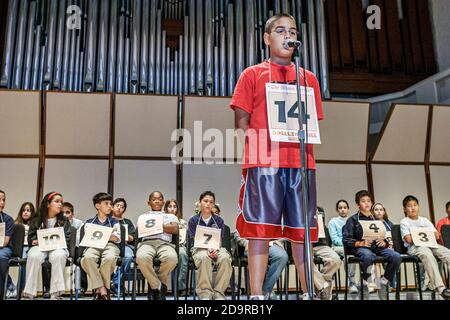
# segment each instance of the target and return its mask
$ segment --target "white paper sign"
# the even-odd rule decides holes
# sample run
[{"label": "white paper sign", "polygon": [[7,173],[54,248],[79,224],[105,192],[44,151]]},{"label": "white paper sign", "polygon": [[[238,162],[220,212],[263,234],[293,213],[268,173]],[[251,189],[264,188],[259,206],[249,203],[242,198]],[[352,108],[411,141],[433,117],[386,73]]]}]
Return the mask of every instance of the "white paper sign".
[{"label": "white paper sign", "polygon": [[326,238],[324,226],[324,219],[322,214],[317,214],[318,230],[318,238]]},{"label": "white paper sign", "polygon": [[221,233],[221,229],[213,228],[197,225],[194,241],[194,247],[196,248],[213,249],[218,250],[220,247]]},{"label": "white paper sign", "polygon": [[114,228],[89,223],[84,224],[85,230],[84,236],[80,244],[80,246],[86,247],[90,247],[100,249],[104,249],[106,246],[110,238]]},{"label": "white paper sign", "polygon": [[179,231],[179,244],[184,244],[184,243],[186,239],[187,233],[187,229],[185,228],[180,228]]},{"label": "white paper sign", "polygon": [[161,214],[156,214],[151,213],[147,214],[144,214],[138,217],[138,237],[140,238],[157,234],[159,234],[163,233],[163,215]]},{"label": "white paper sign", "polygon": [[128,228],[128,224],[122,224],[124,228],[125,232],[125,242],[129,241],[128,240],[129,235]]},{"label": "white paper sign", "polygon": [[5,239],[5,235],[6,223],[0,223],[0,247],[3,247]]},{"label": "white paper sign", "polygon": [[386,239],[386,230],[385,226],[383,222],[378,220],[373,220],[371,221],[359,221],[363,229],[363,239],[366,240],[371,240]]},{"label": "white paper sign", "polygon": [[[299,110],[297,100],[297,89],[296,85],[266,83],[266,91],[267,109],[270,137],[272,141],[284,142],[299,143],[298,134],[299,127],[298,116]],[[320,133],[317,115],[314,90],[311,86],[306,88],[307,104],[305,104],[305,87],[301,86],[301,102],[307,106],[306,114],[308,126],[308,144],[321,144]],[[303,128],[306,129],[305,123]]]},{"label": "white paper sign", "polygon": [[50,251],[58,249],[66,249],[67,247],[64,231],[63,227],[54,228],[42,229],[37,230],[38,244],[39,249],[44,252],[46,251]]},{"label": "white paper sign", "polygon": [[25,230],[24,241],[24,246],[27,246],[28,244],[28,239],[29,225],[25,224],[24,226]]},{"label": "white paper sign", "polygon": [[435,235],[434,230],[429,228],[411,227],[410,229],[412,238],[414,245],[419,246],[433,248],[438,248],[438,246]]}]

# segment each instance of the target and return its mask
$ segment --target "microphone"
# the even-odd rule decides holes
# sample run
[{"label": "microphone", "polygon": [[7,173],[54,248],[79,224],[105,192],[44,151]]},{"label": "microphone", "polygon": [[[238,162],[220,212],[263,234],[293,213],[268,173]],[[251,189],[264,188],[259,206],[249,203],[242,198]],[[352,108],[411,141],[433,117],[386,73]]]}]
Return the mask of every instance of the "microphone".
[{"label": "microphone", "polygon": [[286,50],[288,50],[290,48],[297,48],[301,46],[302,45],[300,41],[294,40],[286,40],[283,45]]}]

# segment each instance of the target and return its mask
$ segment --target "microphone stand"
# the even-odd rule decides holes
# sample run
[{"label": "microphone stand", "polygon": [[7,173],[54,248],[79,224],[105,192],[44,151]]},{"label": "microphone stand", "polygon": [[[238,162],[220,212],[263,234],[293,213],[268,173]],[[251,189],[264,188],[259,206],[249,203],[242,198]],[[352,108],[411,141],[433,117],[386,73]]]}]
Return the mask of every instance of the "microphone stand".
[{"label": "microphone stand", "polygon": [[302,206],[304,210],[304,217],[305,237],[304,241],[305,249],[305,271],[307,283],[307,290],[310,301],[314,299],[313,291],[312,264],[313,263],[311,254],[312,250],[311,245],[311,240],[309,222],[309,184],[307,180],[307,173],[306,169],[307,165],[306,152],[307,130],[303,129],[303,125],[305,124],[307,129],[307,112],[306,114],[307,107],[306,74],[304,70],[305,84],[304,88],[305,102],[303,105],[301,98],[301,84],[300,69],[302,61],[301,56],[301,45],[297,45],[294,51],[296,73],[297,101],[299,111],[298,114],[298,122],[299,124],[298,137],[300,144],[301,169],[302,199]]}]

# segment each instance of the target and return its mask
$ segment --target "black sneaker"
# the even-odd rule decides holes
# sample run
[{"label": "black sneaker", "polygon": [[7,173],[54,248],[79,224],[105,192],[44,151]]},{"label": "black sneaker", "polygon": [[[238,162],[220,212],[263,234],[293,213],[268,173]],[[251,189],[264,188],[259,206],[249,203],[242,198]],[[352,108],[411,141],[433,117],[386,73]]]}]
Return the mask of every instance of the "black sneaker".
[{"label": "black sneaker", "polygon": [[156,289],[157,290],[153,290],[153,296],[154,300],[166,300],[167,286],[163,283],[161,283],[161,287],[160,290]]},{"label": "black sneaker", "polygon": [[49,292],[44,292],[43,294],[43,298],[46,299],[50,299],[51,296]]},{"label": "black sneaker", "polygon": [[450,300],[450,290],[448,289],[444,289],[441,293],[441,295],[444,299],[449,300]]}]

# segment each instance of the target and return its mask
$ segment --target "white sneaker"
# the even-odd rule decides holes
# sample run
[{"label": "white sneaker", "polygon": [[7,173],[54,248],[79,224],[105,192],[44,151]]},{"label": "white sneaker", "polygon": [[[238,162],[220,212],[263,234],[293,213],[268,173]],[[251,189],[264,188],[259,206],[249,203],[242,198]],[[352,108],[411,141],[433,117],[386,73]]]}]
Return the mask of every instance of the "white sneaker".
[{"label": "white sneaker", "polygon": [[359,292],[358,288],[355,284],[351,284],[349,290],[349,291],[351,294],[355,294]]},{"label": "white sneaker", "polygon": [[326,282],[323,288],[318,292],[318,296],[320,300],[331,300],[332,298],[332,292],[333,286],[332,282]]},{"label": "white sneaker", "polygon": [[272,292],[268,292],[264,294],[264,299],[267,300],[278,300],[278,297]]},{"label": "white sneaker", "polygon": [[8,289],[6,294],[6,298],[9,299],[13,299],[17,297],[17,291],[15,287],[14,289],[10,290]]},{"label": "white sneaker", "polygon": [[380,300],[387,300],[387,295],[389,292],[390,285],[389,287],[389,281],[383,277],[380,281],[380,288],[378,291],[378,296]]},{"label": "white sneaker", "polygon": [[249,299],[250,300],[265,300],[265,296],[263,295],[251,295]]}]

